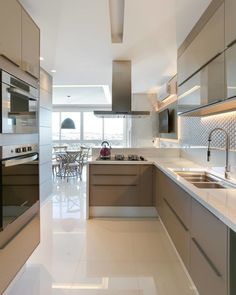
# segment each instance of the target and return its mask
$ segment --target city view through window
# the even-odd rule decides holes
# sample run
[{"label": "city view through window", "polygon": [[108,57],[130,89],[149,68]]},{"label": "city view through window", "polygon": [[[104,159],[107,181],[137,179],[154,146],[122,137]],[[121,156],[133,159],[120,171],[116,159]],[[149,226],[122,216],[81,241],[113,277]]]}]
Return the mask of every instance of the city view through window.
[{"label": "city view through window", "polygon": [[[126,146],[126,129],[125,127],[126,123],[126,119],[122,118],[98,118],[92,113],[94,112],[82,111],[80,112],[53,112],[52,127],[52,133],[53,141],[56,142],[65,143],[69,145],[77,142],[81,144],[86,144],[90,146],[96,146],[100,145],[102,140],[108,140],[114,146]],[[75,125],[75,129],[61,129],[61,123],[67,118],[72,119]]]}]

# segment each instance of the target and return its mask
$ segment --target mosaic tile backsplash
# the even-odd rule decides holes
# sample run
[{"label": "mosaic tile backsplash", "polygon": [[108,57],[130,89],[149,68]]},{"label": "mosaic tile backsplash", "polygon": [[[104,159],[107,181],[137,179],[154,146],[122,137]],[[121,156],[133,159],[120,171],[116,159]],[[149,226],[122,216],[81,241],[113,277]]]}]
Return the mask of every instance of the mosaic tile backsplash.
[{"label": "mosaic tile backsplash", "polygon": [[[180,138],[181,138],[180,142],[181,146],[185,147],[194,146],[207,146],[208,142],[208,136],[211,130],[218,127],[222,128],[228,132],[230,137],[230,150],[236,150],[236,112],[229,113],[217,115],[206,117],[180,117]],[[222,132],[218,131],[213,134],[211,143],[212,147],[221,148],[225,148],[225,136]]]}]

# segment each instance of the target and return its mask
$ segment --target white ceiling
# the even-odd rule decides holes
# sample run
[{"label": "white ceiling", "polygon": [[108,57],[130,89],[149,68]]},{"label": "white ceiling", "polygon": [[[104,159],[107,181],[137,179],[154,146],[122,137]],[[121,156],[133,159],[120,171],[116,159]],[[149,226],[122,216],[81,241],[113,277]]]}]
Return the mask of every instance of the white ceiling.
[{"label": "white ceiling", "polygon": [[53,90],[54,102],[54,104],[60,105],[63,104],[77,105],[76,104],[90,106],[95,104],[99,105],[103,105],[110,104],[111,102],[111,97],[109,89],[109,87],[104,85],[96,86],[91,85],[80,87],[82,86],[72,85],[68,85],[66,86],[63,85],[59,86],[55,86]]},{"label": "white ceiling", "polygon": [[132,59],[132,89],[133,93],[153,92],[163,83],[176,73],[177,68],[176,64],[177,48],[182,42],[211,0],[125,0],[124,35],[122,44],[112,44],[111,39],[109,9],[109,0],[19,0],[29,12],[41,29],[41,55],[45,59],[40,63],[42,67],[49,71],[55,68],[57,72],[53,74],[54,84],[98,85],[111,85],[112,59]]}]

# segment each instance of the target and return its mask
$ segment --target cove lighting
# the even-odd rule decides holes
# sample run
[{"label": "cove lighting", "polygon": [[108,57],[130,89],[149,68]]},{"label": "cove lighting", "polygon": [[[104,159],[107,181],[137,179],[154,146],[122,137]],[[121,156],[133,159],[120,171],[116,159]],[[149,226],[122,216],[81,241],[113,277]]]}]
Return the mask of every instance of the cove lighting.
[{"label": "cove lighting", "polygon": [[226,112],[218,114],[207,116],[202,117],[201,120],[203,122],[209,120],[220,119],[224,118],[228,116],[236,115],[236,111],[228,111],[230,112]]},{"label": "cove lighting", "polygon": [[61,289],[78,290],[95,290],[104,289],[108,289],[109,278],[107,277],[103,277],[102,280],[101,284],[88,284],[84,283],[76,284],[52,284],[52,289]]},{"label": "cove lighting", "polygon": [[164,103],[166,103],[172,99],[176,97],[176,95],[174,94],[172,94],[166,97],[166,98],[161,101]]},{"label": "cove lighting", "polygon": [[200,86],[198,85],[196,85],[190,89],[182,94],[178,96],[178,99],[180,99],[198,90],[199,88],[200,90]]}]

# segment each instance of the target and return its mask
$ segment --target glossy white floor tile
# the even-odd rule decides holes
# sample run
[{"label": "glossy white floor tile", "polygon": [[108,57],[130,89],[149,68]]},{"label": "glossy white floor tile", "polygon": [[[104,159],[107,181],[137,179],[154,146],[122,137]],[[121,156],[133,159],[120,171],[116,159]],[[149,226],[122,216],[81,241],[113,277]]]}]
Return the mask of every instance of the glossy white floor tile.
[{"label": "glossy white floor tile", "polygon": [[84,181],[75,181],[71,179],[69,182],[59,180],[54,183],[54,195],[43,207],[41,211],[41,243],[29,260],[21,275],[5,294],[10,295],[115,295],[191,295],[195,294],[187,277],[184,272],[160,222],[156,219],[101,219],[85,220],[86,185]]}]

